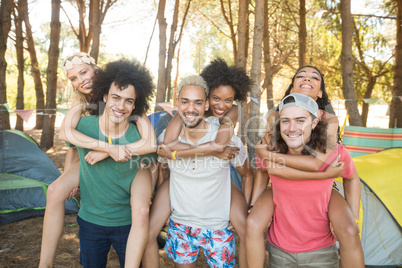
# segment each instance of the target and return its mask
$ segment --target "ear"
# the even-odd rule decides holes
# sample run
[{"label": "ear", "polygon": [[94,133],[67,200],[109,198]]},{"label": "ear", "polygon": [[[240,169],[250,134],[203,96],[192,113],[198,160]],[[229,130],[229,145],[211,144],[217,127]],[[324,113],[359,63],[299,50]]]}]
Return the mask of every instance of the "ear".
[{"label": "ear", "polygon": [[209,100],[208,99],[206,100],[205,111],[207,111],[209,110]]},{"label": "ear", "polygon": [[312,122],[312,129],[313,131],[319,122],[319,119],[317,118],[315,118]]},{"label": "ear", "polygon": [[323,95],[322,90],[320,90],[317,95],[319,98],[322,98],[322,93]]},{"label": "ear", "polygon": [[103,99],[104,102],[106,103],[107,102],[108,94],[104,94]]}]

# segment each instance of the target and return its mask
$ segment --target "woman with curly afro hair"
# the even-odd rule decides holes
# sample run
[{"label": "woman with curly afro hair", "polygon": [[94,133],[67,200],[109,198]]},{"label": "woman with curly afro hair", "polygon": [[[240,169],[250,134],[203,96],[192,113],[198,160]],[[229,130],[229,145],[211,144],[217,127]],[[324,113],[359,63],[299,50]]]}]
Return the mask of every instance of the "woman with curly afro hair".
[{"label": "woman with curly afro hair", "polygon": [[[251,91],[252,81],[243,68],[228,65],[223,59],[218,58],[214,60],[205,67],[200,74],[206,82],[209,89],[209,109],[205,114],[206,119],[209,123],[220,125],[215,141],[202,144],[195,146],[191,146],[178,142],[177,140],[183,126],[178,114],[175,115],[168,125],[164,138],[164,143],[169,146],[158,147],[158,155],[166,158],[175,159],[199,156],[214,156],[223,159],[232,159],[238,152],[238,148],[230,146],[229,142],[234,133],[234,127],[237,121],[238,115],[238,109],[234,102],[247,100],[247,94]],[[240,238],[239,255],[240,267],[246,267],[245,234],[248,203],[251,197],[251,193],[253,181],[253,172],[249,164],[248,158],[242,165],[236,168],[242,177],[241,186],[241,192],[232,182],[231,193],[231,202],[230,219],[232,224]],[[169,182],[165,180],[158,189],[158,198],[154,200],[151,210],[150,219],[150,231],[148,243],[143,260],[144,264],[156,257],[155,253],[157,247],[156,238],[167,218],[164,216],[170,214],[169,190]],[[154,255],[150,254],[154,251]]]}]

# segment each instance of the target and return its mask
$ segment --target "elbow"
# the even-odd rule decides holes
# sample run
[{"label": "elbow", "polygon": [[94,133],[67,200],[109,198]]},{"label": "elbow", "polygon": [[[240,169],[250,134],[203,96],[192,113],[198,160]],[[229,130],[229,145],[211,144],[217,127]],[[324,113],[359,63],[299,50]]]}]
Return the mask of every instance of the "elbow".
[{"label": "elbow", "polygon": [[60,131],[59,134],[59,136],[58,136],[60,140],[65,141],[67,141],[67,139],[64,131]]}]

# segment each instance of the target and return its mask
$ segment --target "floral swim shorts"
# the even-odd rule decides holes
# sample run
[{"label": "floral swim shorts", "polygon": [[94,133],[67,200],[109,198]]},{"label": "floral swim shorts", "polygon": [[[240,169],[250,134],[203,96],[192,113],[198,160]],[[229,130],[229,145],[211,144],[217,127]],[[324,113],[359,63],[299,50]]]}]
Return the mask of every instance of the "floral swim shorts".
[{"label": "floral swim shorts", "polygon": [[203,228],[195,228],[174,222],[171,220],[169,224],[165,249],[169,258],[176,263],[181,264],[189,264],[196,261],[201,247],[202,248],[207,262],[211,267],[234,267],[235,263],[235,240],[234,233],[226,229],[219,229],[219,230]]}]

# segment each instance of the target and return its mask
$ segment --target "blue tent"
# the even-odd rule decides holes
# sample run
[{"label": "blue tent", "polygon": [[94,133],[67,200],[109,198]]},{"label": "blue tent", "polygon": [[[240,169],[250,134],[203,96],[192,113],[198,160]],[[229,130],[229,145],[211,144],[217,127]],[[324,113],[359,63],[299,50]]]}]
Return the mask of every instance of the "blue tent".
[{"label": "blue tent", "polygon": [[[0,131],[0,225],[32,217],[43,216],[46,204],[46,193],[48,185],[58,178],[61,174],[54,164],[45,153],[41,150],[33,139],[23,132],[12,130]],[[78,213],[78,203],[74,200],[67,200],[65,204],[66,213]]]}]

